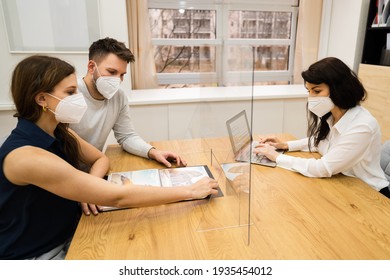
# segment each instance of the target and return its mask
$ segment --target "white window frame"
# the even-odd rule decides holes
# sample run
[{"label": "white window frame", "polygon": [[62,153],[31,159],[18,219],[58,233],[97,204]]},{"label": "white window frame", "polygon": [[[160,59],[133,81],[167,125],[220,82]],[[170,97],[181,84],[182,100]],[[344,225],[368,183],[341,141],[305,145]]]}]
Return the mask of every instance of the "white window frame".
[{"label": "white window frame", "polygon": [[[292,83],[294,62],[295,44],[297,25],[299,0],[189,0],[185,1],[173,0],[148,0],[148,7],[159,9],[195,9],[216,10],[216,39],[152,39],[152,43],[156,46],[178,44],[176,45],[197,46],[216,46],[216,72],[180,73],[157,73],[158,82],[162,85],[169,84],[215,84],[224,85],[228,83],[247,83],[252,81],[252,71],[227,71],[227,59],[222,58],[227,56],[228,46],[235,45],[289,45],[289,64],[287,70],[273,71],[255,71],[254,76],[255,82],[269,82],[284,81]],[[229,39],[228,37],[226,26],[228,26],[228,14],[230,10],[266,11],[291,12],[292,16],[291,23],[291,35],[289,39]]]}]

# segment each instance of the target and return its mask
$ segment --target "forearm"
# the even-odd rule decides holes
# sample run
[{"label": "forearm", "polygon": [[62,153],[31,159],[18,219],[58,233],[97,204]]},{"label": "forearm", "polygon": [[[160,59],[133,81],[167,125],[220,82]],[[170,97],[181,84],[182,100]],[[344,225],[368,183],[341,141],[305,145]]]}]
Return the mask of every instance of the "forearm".
[{"label": "forearm", "polygon": [[123,193],[119,197],[119,198],[104,204],[105,205],[117,207],[121,208],[124,207],[147,207],[166,204],[175,202],[180,201],[189,200],[193,199],[190,188],[188,187],[172,187],[166,188],[160,187],[146,186],[132,185],[131,187],[125,186],[119,186],[123,189]]},{"label": "forearm", "polygon": [[152,147],[150,144],[145,142],[141,137],[137,136],[131,136],[133,137],[128,137],[126,140],[121,143],[122,148],[129,153],[146,158],[148,158],[148,153]]},{"label": "forearm", "polygon": [[320,159],[308,158],[303,158],[291,156],[290,155],[280,154],[276,159],[278,166],[298,172],[305,176],[310,177],[316,177],[320,178],[325,177],[329,177],[333,175],[332,171],[328,167],[324,160]]},{"label": "forearm", "polygon": [[308,138],[303,138],[303,139],[288,141],[287,140],[288,150],[291,151],[308,151]]},{"label": "forearm", "polygon": [[108,159],[105,155],[105,157],[100,158],[93,163],[90,169],[89,174],[102,178],[106,175],[109,170],[110,164]]},{"label": "forearm", "polygon": [[129,108],[128,104],[125,104],[122,109],[120,114],[113,129],[115,137],[120,145],[121,145],[123,150],[127,151],[128,153],[147,158],[148,152],[152,146],[146,142],[139,136],[134,127],[131,120]]}]

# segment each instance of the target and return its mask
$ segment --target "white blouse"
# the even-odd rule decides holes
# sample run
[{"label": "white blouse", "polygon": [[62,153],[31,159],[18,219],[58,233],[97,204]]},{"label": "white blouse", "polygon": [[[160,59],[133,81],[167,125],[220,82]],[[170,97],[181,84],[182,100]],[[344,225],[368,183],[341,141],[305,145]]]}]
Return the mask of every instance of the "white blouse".
[{"label": "white blouse", "polygon": [[[360,106],[357,106],[348,110],[340,120],[333,126],[333,116],[329,117],[327,121],[330,127],[330,131],[326,138],[320,142],[316,150],[313,146],[312,151],[318,151],[322,156],[320,159],[295,157],[284,154],[279,155],[276,160],[278,166],[293,170],[309,177],[330,177],[335,174],[341,173],[345,175],[359,178],[378,191],[389,185],[383,171],[380,166],[381,138],[381,134],[379,126],[376,120],[367,110]],[[308,151],[308,138],[288,142],[289,151]]]}]

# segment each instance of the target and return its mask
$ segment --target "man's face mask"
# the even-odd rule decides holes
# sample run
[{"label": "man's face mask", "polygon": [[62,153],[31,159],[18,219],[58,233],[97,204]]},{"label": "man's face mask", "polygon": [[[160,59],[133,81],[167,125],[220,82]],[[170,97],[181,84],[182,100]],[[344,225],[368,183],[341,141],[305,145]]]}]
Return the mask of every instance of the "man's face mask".
[{"label": "man's face mask", "polygon": [[102,76],[99,71],[97,65],[94,61],[96,68],[97,72],[99,76],[95,82],[97,90],[98,90],[101,95],[107,99],[111,99],[119,89],[120,84],[122,80],[118,77],[108,76]]}]

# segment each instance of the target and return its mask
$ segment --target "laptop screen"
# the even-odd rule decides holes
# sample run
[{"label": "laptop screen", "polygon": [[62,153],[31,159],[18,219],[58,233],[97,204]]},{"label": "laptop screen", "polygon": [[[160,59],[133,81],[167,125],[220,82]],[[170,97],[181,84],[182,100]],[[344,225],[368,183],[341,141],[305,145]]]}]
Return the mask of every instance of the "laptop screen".
[{"label": "laptop screen", "polygon": [[249,125],[245,109],[230,119],[226,121],[226,124],[230,139],[232,145],[233,151],[235,155],[244,147],[251,143],[252,137],[251,137]]}]

